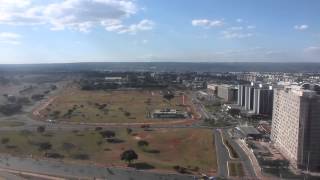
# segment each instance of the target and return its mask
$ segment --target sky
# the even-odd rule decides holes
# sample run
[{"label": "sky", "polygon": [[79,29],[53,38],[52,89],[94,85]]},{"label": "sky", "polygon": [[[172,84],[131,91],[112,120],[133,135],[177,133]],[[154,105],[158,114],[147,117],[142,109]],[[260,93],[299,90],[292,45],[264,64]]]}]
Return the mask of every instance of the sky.
[{"label": "sky", "polygon": [[0,64],[60,63],[68,62],[129,62],[133,61],[144,62],[162,61],[189,62],[320,62],[320,0],[314,0],[45,0],[0,0]]}]

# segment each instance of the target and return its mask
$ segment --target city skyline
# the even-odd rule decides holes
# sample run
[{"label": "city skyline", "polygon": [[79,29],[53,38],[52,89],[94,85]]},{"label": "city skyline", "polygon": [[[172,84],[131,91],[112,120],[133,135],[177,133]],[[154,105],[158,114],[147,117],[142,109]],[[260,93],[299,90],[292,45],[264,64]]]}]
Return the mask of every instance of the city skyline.
[{"label": "city skyline", "polygon": [[95,62],[162,61],[213,62],[319,62],[320,52],[320,27],[317,18],[320,14],[317,9],[320,5],[319,1],[311,0],[306,3],[301,0],[290,1],[286,0],[280,1],[270,0],[257,1],[249,0],[244,1],[218,0],[214,1],[206,0],[199,2],[189,0],[161,1],[129,0],[52,0],[44,2],[39,0],[0,0],[0,64],[31,63]]}]

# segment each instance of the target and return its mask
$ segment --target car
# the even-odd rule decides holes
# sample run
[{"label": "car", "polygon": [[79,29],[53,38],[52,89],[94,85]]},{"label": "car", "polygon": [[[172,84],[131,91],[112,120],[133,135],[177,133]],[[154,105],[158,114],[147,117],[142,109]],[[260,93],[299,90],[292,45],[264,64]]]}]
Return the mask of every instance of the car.
[{"label": "car", "polygon": [[50,123],[55,123],[57,121],[55,120],[49,119],[45,120]]}]

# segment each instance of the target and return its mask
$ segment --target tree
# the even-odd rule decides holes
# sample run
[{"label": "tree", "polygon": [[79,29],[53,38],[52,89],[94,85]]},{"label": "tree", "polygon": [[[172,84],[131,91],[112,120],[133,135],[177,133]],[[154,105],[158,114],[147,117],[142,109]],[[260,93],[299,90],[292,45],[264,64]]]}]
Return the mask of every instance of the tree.
[{"label": "tree", "polygon": [[229,110],[229,114],[233,116],[236,116],[240,115],[241,111],[242,110],[237,109],[233,109],[235,108]]},{"label": "tree", "polygon": [[125,129],[127,130],[127,134],[131,134],[133,130],[130,128]]},{"label": "tree", "polygon": [[22,106],[23,105],[14,103],[10,103],[8,104],[0,105],[0,112],[4,114],[5,115],[11,115],[16,113],[20,111],[22,107]]},{"label": "tree", "polygon": [[133,160],[137,160],[138,158],[138,156],[134,150],[127,150],[123,152],[120,157],[121,159],[122,160],[128,162],[128,165],[130,165]]},{"label": "tree", "polygon": [[1,141],[2,144],[6,144],[11,140],[8,138],[2,138]]},{"label": "tree", "polygon": [[144,147],[149,145],[149,142],[148,142],[144,140],[139,140],[137,143],[139,147]]},{"label": "tree", "polygon": [[37,128],[37,132],[41,133],[45,132],[45,126],[38,126]]},{"label": "tree", "polygon": [[168,92],[169,93],[164,94],[163,97],[164,98],[166,99],[170,102],[172,98],[173,100],[174,96],[173,94]]},{"label": "tree", "polygon": [[110,138],[115,137],[115,132],[113,131],[108,130],[104,131],[100,132],[100,133],[103,138]]},{"label": "tree", "polygon": [[39,143],[39,150],[42,151],[46,151],[51,149],[52,147],[51,143],[47,142],[41,142],[43,143]]}]

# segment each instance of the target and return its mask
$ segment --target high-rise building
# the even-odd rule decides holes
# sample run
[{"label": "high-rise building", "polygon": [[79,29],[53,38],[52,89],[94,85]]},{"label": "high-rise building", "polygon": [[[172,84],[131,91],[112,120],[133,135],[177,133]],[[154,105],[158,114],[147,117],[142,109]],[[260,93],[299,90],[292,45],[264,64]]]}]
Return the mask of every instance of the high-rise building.
[{"label": "high-rise building", "polygon": [[251,83],[251,85],[239,85],[238,88],[238,100],[237,102],[241,109],[245,110],[249,113],[254,114],[268,115],[272,116],[273,96],[273,91],[272,86],[260,84],[257,84]]},{"label": "high-rise building", "polygon": [[245,105],[245,86],[243,85],[238,85],[238,100],[237,102],[239,106],[244,107]]},{"label": "high-rise building", "polygon": [[237,101],[238,91],[237,87],[231,85],[221,84],[223,85],[218,85],[217,88],[217,96],[223,99],[227,102],[232,103],[236,103]]},{"label": "high-rise building", "polygon": [[308,169],[312,171],[320,171],[320,86],[306,84],[302,86],[288,86],[274,90],[274,99],[272,123],[271,139],[274,144],[287,159],[297,168]]}]

